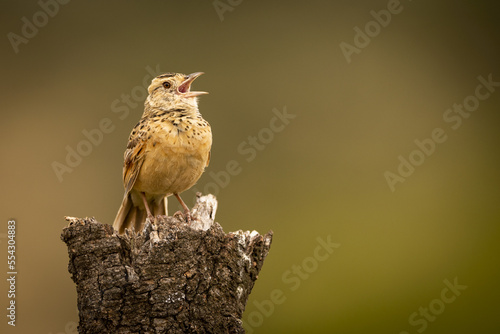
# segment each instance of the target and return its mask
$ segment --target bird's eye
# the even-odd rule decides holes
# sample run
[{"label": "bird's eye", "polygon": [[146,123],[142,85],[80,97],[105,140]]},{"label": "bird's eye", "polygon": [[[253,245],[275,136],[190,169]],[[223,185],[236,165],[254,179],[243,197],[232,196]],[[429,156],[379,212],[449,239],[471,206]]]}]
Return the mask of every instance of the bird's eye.
[{"label": "bird's eye", "polygon": [[167,81],[163,82],[163,87],[167,89],[169,89],[171,87],[171,83]]}]

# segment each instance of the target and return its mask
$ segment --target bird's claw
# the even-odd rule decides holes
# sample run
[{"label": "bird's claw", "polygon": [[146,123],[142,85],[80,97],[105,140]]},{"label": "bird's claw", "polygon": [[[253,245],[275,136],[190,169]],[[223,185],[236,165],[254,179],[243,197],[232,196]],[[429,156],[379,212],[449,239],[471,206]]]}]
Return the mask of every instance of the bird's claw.
[{"label": "bird's claw", "polygon": [[192,221],[192,217],[190,212],[189,211],[185,211],[184,213],[180,211],[178,211],[174,213],[173,216],[182,221],[184,221],[188,223],[191,223]]}]

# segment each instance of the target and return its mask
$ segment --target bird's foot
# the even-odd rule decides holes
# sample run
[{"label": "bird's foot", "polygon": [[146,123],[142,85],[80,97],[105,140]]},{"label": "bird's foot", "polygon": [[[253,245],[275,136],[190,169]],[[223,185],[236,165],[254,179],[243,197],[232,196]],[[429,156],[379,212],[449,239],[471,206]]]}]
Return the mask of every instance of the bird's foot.
[{"label": "bird's foot", "polygon": [[190,223],[192,222],[192,218],[191,214],[189,210],[188,210],[184,212],[184,213],[180,211],[175,212],[173,215],[173,216],[182,221],[184,221],[188,223]]},{"label": "bird's foot", "polygon": [[[187,223],[191,223],[192,219],[191,214],[189,209],[182,199],[181,198],[178,193],[174,193],[175,198],[176,197],[183,208],[184,210],[184,216],[183,214],[184,219]],[[181,214],[182,216],[182,213]]]},{"label": "bird's foot", "polygon": [[187,223],[191,223],[192,222],[192,218],[191,214],[189,210],[188,210],[186,211],[185,211],[184,215]]}]

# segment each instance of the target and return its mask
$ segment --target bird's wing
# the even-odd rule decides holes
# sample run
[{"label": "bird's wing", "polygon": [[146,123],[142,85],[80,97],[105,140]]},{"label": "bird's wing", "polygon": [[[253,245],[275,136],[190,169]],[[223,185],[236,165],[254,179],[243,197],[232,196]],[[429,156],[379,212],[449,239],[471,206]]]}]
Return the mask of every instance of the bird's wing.
[{"label": "bird's wing", "polygon": [[208,126],[209,139],[208,148],[208,153],[206,165],[205,167],[208,167],[211,157],[211,151],[212,141],[211,128],[208,122],[205,121]]},{"label": "bird's wing", "polygon": [[125,197],[133,187],[136,181],[144,161],[146,150],[146,144],[145,137],[140,133],[132,139],[130,139],[126,150],[124,154],[124,161],[123,174],[125,190]]}]

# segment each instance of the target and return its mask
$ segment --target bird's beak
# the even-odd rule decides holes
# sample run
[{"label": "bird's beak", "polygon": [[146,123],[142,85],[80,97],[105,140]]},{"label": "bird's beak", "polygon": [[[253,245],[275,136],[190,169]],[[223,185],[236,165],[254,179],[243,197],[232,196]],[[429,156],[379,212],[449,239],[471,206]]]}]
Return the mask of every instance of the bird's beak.
[{"label": "bird's beak", "polygon": [[189,98],[194,97],[205,94],[208,94],[208,92],[198,91],[190,91],[190,87],[193,81],[198,77],[203,74],[205,73],[203,72],[196,72],[189,75],[188,76],[186,80],[182,82],[182,83],[178,88],[178,93],[182,94],[183,96],[184,97]]}]

